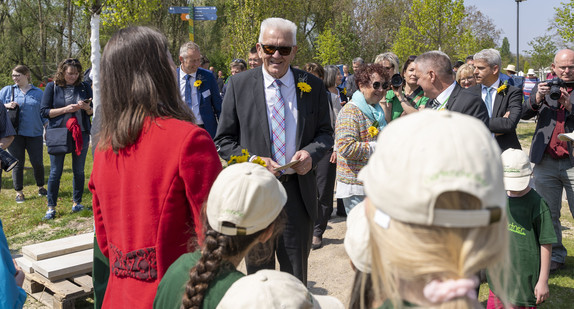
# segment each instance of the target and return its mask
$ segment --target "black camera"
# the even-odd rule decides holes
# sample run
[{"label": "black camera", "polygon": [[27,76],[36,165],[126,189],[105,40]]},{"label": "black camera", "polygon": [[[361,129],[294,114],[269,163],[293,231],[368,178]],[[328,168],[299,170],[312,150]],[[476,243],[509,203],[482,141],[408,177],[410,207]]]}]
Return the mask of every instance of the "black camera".
[{"label": "black camera", "polygon": [[554,78],[546,81],[547,84],[550,88],[549,94],[550,98],[554,100],[558,100],[561,96],[561,92],[560,88],[562,87],[566,87],[566,83],[561,79],[557,77]]},{"label": "black camera", "polygon": [[11,154],[4,150],[0,148],[0,157],[1,167],[4,171],[8,172],[12,170],[17,164],[18,160],[11,155]]},{"label": "black camera", "polygon": [[398,88],[402,87],[404,79],[403,81],[403,79],[399,73],[395,73],[391,78],[391,85],[396,88]]}]

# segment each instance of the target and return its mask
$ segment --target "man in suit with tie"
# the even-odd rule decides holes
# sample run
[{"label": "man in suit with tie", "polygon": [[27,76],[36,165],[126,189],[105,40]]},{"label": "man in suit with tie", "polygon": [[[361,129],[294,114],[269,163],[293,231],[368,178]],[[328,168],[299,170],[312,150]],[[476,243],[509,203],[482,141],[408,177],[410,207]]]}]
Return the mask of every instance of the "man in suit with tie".
[{"label": "man in suit with tie", "polygon": [[189,106],[193,113],[197,124],[208,132],[213,139],[215,136],[221,111],[221,107],[222,101],[215,77],[211,71],[204,69],[200,67],[201,59],[200,47],[195,43],[190,41],[181,46],[179,54],[179,59],[181,64],[177,71],[180,92],[185,103]]},{"label": "man in suit with tie", "polygon": [[[247,149],[250,154],[260,156],[265,162],[269,171],[278,177],[284,186],[288,195],[288,200],[284,208],[287,216],[286,225],[274,248],[282,271],[289,272],[306,284],[307,280],[307,264],[311,243],[313,224],[317,216],[317,189],[315,173],[313,169],[326,152],[333,144],[333,131],[330,121],[326,88],[320,79],[304,71],[289,67],[297,51],[296,36],[297,26],[290,21],[279,18],[268,18],[262,22],[257,50],[263,61],[263,66],[232,76],[229,81],[224,101],[220,123],[215,140],[220,156],[227,160],[233,155],[241,155],[242,149]],[[261,268],[274,268],[275,258],[271,257],[264,265],[254,265],[248,258],[247,269],[251,274]],[[278,171],[274,170],[292,161],[299,161],[289,168]]]},{"label": "man in suit with tie", "polygon": [[502,151],[509,148],[522,149],[516,133],[516,128],[522,114],[522,93],[521,89],[503,82],[499,78],[499,74],[501,66],[501,60],[500,53],[494,49],[485,49],[474,55],[474,63],[475,69],[474,74],[478,85],[471,87],[470,90],[481,96],[487,108],[489,117],[489,128],[491,132],[495,134],[496,139]]},{"label": "man in suit with tie", "polygon": [[487,127],[489,122],[488,112],[484,103],[478,95],[463,88],[455,82],[450,58],[444,53],[440,51],[430,51],[422,54],[415,59],[415,75],[417,78],[417,84],[422,87],[425,96],[430,99],[425,108],[431,108],[437,110],[445,110],[455,111],[475,117],[484,122]]}]

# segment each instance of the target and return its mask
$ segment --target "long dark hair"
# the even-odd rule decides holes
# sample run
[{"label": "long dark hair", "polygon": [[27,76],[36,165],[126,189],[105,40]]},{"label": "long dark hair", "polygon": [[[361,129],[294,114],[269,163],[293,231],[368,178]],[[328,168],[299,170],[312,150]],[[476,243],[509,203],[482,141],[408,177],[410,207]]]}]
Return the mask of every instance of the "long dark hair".
[{"label": "long dark hair", "polygon": [[148,117],[152,121],[156,118],[173,118],[194,123],[194,118],[190,109],[183,103],[177,84],[174,65],[168,50],[167,38],[159,32],[147,27],[129,27],[120,30],[114,34],[105,47],[101,62],[101,102],[101,127],[99,148],[104,149],[111,147],[115,152],[136,142]]},{"label": "long dark hair", "polygon": [[224,263],[224,259],[236,256],[244,252],[263,233],[269,228],[273,228],[273,235],[268,242],[274,241],[277,235],[282,232],[286,218],[286,214],[283,210],[274,221],[267,228],[249,235],[239,235],[231,236],[223,234],[214,230],[205,219],[204,224],[207,228],[201,252],[201,256],[196,265],[190,269],[190,278],[186,285],[181,308],[189,308],[198,309],[202,307],[202,302],[210,284],[220,270],[224,267],[235,267],[229,263]]}]

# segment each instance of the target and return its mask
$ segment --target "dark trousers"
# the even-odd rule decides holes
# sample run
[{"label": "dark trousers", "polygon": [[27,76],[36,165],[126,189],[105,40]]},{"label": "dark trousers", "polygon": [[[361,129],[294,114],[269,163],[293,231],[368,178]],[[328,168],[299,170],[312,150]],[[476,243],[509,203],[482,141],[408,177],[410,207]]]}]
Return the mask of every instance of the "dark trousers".
[{"label": "dark trousers", "polygon": [[276,242],[272,249],[273,253],[268,260],[256,265],[251,262],[249,254],[246,260],[246,266],[248,274],[252,274],[261,269],[275,269],[275,253],[279,262],[281,271],[289,273],[293,275],[306,285],[307,281],[308,257],[310,252],[313,226],[313,223],[304,205],[299,186],[297,176],[291,176],[288,181],[283,183],[285,189],[287,193],[288,199],[284,208],[287,216],[287,221],[282,234]]},{"label": "dark trousers", "polygon": [[11,154],[19,161],[12,171],[13,184],[16,191],[21,191],[23,188],[23,175],[25,159],[25,152],[27,151],[30,162],[33,168],[35,181],[38,187],[44,186],[45,181],[44,176],[43,153],[43,136],[29,137],[17,135],[14,138],[8,149]]},{"label": "dark trousers", "polygon": [[317,164],[316,172],[318,195],[318,216],[315,222],[313,234],[314,236],[321,237],[325,231],[329,219],[333,210],[333,197],[336,174],[336,164],[330,162],[332,151],[328,151],[322,159]]}]

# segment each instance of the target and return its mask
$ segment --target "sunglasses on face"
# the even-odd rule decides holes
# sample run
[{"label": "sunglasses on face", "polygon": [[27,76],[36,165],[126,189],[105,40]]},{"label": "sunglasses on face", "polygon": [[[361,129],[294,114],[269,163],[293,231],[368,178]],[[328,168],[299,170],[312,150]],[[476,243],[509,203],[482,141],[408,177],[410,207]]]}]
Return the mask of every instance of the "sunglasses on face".
[{"label": "sunglasses on face", "polygon": [[268,45],[260,44],[265,54],[272,55],[276,52],[274,51],[279,51],[280,56],[289,56],[292,51],[293,47],[291,46],[282,46]]},{"label": "sunglasses on face", "polygon": [[384,82],[382,83],[377,81],[372,84],[373,89],[377,90],[379,89],[383,90],[388,88],[389,84],[388,82]]},{"label": "sunglasses on face", "polygon": [[68,59],[63,62],[66,64],[71,64],[76,65],[74,64],[79,64],[79,60],[77,59]]}]

